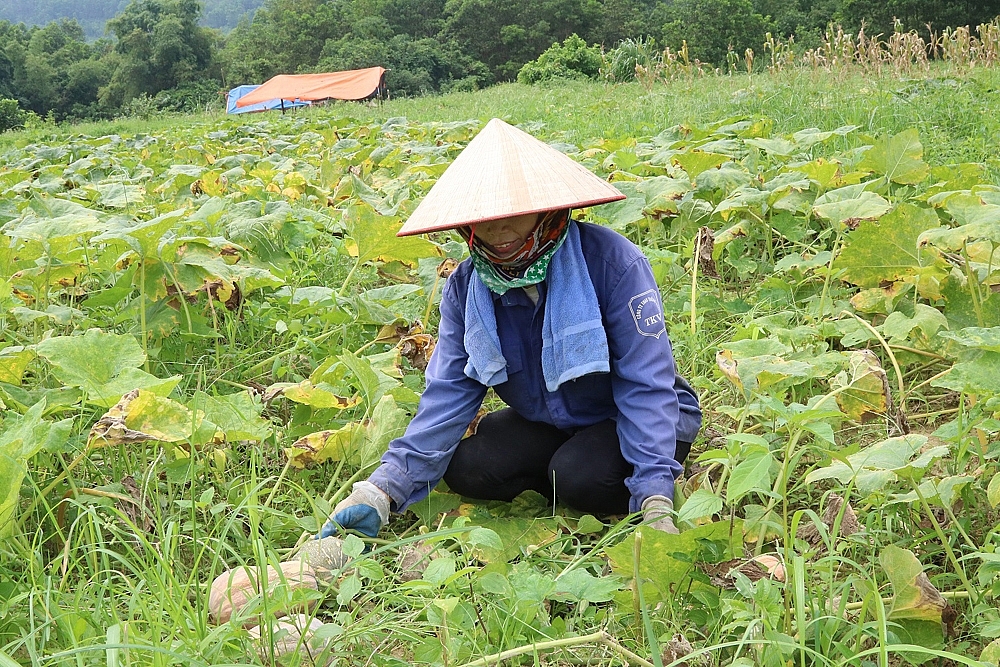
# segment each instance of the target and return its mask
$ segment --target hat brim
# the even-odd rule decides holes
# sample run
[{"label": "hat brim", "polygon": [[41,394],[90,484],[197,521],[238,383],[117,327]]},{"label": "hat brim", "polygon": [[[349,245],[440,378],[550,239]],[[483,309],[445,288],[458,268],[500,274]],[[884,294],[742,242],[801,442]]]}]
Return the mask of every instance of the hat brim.
[{"label": "hat brim", "polygon": [[471,220],[457,224],[446,222],[436,226],[428,226],[418,230],[407,231],[402,229],[397,233],[397,237],[403,237],[438,231],[445,231],[492,221],[523,215],[544,213],[552,210],[573,209],[584,208],[626,199],[624,193],[616,197],[599,199],[587,202],[576,202],[571,206],[559,206],[525,211],[514,214],[502,214]]},{"label": "hat brim", "polygon": [[492,119],[445,171],[406,221],[397,235],[404,236],[451,229],[522,215],[565,209],[577,209],[626,199],[623,193],[563,153],[499,119]]}]

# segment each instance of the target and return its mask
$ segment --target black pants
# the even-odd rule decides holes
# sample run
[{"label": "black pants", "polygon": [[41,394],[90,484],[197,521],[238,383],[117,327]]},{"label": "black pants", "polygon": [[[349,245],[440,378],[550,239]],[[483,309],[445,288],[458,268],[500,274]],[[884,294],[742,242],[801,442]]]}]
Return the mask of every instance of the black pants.
[{"label": "black pants", "polygon": [[[473,499],[510,501],[523,491],[534,490],[550,498],[554,493],[562,503],[579,511],[597,514],[623,514],[629,512],[630,493],[623,481],[635,471],[622,455],[615,422],[609,419],[569,435],[551,425],[528,421],[512,409],[508,408],[484,416],[478,428],[477,434],[462,440],[455,453],[443,478],[452,491]],[[675,455],[678,461],[684,462],[691,444],[678,442]]]}]

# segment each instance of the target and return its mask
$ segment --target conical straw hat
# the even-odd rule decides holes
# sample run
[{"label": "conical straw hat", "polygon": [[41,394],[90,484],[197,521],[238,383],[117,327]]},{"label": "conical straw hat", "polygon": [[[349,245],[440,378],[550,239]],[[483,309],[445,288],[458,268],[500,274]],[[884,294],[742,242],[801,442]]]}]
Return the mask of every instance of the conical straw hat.
[{"label": "conical straw hat", "polygon": [[579,208],[624,199],[626,195],[559,151],[495,117],[468,145],[442,175],[399,231],[398,237],[446,229],[524,214],[570,208]]}]

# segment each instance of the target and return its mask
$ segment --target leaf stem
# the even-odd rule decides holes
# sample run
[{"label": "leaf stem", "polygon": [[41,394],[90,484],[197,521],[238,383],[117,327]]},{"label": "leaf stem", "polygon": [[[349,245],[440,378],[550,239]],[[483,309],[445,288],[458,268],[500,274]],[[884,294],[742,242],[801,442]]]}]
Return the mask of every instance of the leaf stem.
[{"label": "leaf stem", "polygon": [[288,458],[268,496],[263,505],[264,508],[268,508],[273,500],[279,487],[284,480],[291,466],[292,459]]},{"label": "leaf stem", "polygon": [[634,534],[633,553],[633,573],[638,599],[643,628],[652,658],[654,667],[663,667],[657,638],[652,626],[652,622],[645,605],[642,581],[640,571],[643,528],[637,528]]},{"label": "leaf stem", "polygon": [[904,398],[905,390],[902,371],[894,354],[891,347],[882,335],[868,322],[851,312],[845,310],[841,313],[851,316],[869,330],[879,340],[886,352],[892,364],[897,378],[897,382],[900,400],[899,407],[901,411],[904,407],[902,403]]},{"label": "leaf stem", "polygon": [[702,237],[701,233],[698,233],[695,242],[695,249],[692,264],[692,273],[690,299],[690,329],[692,346],[696,344],[697,326],[697,281],[701,247]]},{"label": "leaf stem", "polygon": [[[277,353],[246,369],[245,376],[262,369],[268,365],[285,356],[292,353],[297,349],[297,344],[289,348]],[[321,342],[334,334],[339,332],[339,329],[333,329],[318,335],[310,340],[314,344]]]},{"label": "leaf stem", "polygon": [[428,298],[428,302],[423,317],[422,324],[426,327],[433,307],[434,299],[441,276],[436,270],[435,273],[435,278]]},{"label": "leaf stem", "polygon": [[913,479],[909,480],[911,486],[914,490],[934,528],[955,570],[972,597],[973,603],[978,603],[979,599],[978,591],[972,585],[958,561],[944,532],[919,488],[919,486]]},{"label": "leaf stem", "polygon": [[621,655],[630,663],[644,667],[655,667],[653,663],[646,660],[624,647],[605,631],[601,630],[590,634],[542,642],[525,645],[483,657],[463,665],[460,667],[485,667],[512,658],[534,652],[553,649],[580,646],[588,644],[598,643],[607,646]]},{"label": "leaf stem", "polygon": [[985,321],[982,306],[982,296],[980,292],[978,278],[973,275],[967,249],[963,244],[962,252],[962,256],[964,260],[964,267],[969,286],[969,290],[977,320],[978,326],[985,327]]},{"label": "leaf stem", "polygon": [[836,258],[838,249],[843,236],[842,225],[838,224],[837,234],[831,252],[830,260],[826,267],[827,269],[819,306],[818,318],[822,320],[824,316],[825,305],[828,294],[832,276],[832,266]]},{"label": "leaf stem", "polygon": [[360,265],[360,260],[357,260],[353,266],[346,277],[341,287],[338,292],[338,296],[341,297],[345,294],[348,287],[355,273]]}]

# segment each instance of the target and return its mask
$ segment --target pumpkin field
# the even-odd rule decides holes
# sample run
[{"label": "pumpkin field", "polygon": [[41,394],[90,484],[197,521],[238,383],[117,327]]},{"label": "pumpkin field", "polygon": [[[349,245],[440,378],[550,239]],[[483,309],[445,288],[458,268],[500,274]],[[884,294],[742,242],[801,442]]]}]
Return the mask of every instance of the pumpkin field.
[{"label": "pumpkin field", "polygon": [[[551,91],[518,85],[377,106],[335,104],[288,115],[200,116],[34,131],[4,139],[0,167],[0,665],[616,665],[772,667],[997,664],[1000,659],[1000,196],[998,70],[928,72],[915,78],[720,76],[655,84],[553,83]],[[344,536],[345,563],[327,582],[268,588],[225,624],[208,615],[208,585],[226,569],[275,565],[316,532],[355,481],[366,478],[416,409],[434,342],[442,287],[468,250],[456,233],[396,238],[403,220],[469,140],[495,115],[508,119],[616,185],[628,199],[577,212],[579,218],[618,230],[642,248],[657,275],[678,367],[700,394],[706,420],[675,498],[679,536],[636,526],[635,517],[581,515],[529,491],[510,503],[479,503],[438,488],[372,539]],[[295,609],[282,626],[271,617]]]}]

